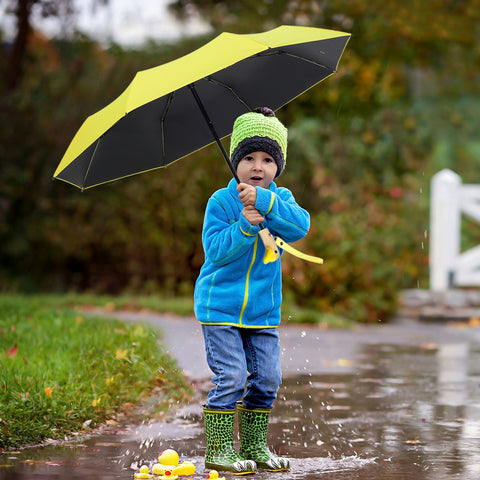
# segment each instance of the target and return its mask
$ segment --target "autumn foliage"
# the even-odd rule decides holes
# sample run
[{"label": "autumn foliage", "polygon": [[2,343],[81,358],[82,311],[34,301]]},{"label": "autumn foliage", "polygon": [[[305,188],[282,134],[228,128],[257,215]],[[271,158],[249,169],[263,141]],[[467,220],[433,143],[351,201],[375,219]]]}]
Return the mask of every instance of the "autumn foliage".
[{"label": "autumn foliage", "polygon": [[[333,0],[329,2],[265,2],[261,17],[244,2],[200,1],[175,1],[179,14],[196,7],[217,31],[261,31],[283,23],[304,24],[352,32],[352,37],[341,60],[338,73],[280,110],[277,115],[289,126],[289,166],[278,182],[290,188],[312,215],[312,230],[298,247],[327,261],[320,267],[283,255],[285,294],[299,305],[364,321],[387,320],[396,310],[396,295],[401,288],[428,287],[428,226],[429,182],[432,174],[448,165],[467,181],[476,181],[480,152],[478,141],[479,82],[478,1],[448,2],[437,0],[394,2]],[[110,102],[127,86],[135,72],[177,58],[206,42],[211,36],[184,40],[175,44],[150,44],[140,51],[129,51],[116,46],[105,49],[86,38],[50,41],[38,34],[30,36],[21,79],[12,90],[3,84],[0,103],[0,124],[2,181],[0,185],[0,276],[0,288],[49,291],[90,290],[101,292],[190,293],[203,260],[201,233],[204,207],[211,192],[227,183],[230,175],[216,148],[207,148],[169,167],[83,192],[52,179],[52,174],[82,120]],[[5,56],[0,56],[0,71],[5,74],[9,67]]]}]

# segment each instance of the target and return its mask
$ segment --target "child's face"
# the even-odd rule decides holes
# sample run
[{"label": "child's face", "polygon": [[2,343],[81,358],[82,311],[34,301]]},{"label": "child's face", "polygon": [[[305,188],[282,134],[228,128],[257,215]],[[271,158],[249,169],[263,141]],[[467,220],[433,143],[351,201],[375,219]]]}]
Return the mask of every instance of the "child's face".
[{"label": "child's face", "polygon": [[277,166],[273,157],[266,153],[261,151],[257,151],[248,154],[239,161],[237,168],[237,174],[241,183],[245,183],[254,186],[259,186],[267,189],[277,173]]}]

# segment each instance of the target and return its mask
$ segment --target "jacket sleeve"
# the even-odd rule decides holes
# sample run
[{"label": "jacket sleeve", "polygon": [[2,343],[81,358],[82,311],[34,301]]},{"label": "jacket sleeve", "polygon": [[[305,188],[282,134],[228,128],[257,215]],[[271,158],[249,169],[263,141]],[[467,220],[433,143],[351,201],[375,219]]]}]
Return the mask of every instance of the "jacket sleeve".
[{"label": "jacket sleeve", "polygon": [[259,212],[263,215],[268,223],[269,228],[280,236],[287,243],[293,242],[302,238],[306,235],[310,227],[310,216],[308,212],[297,204],[291,191],[286,188],[278,188],[276,193],[270,190],[257,187],[257,198],[255,206]]},{"label": "jacket sleeve", "polygon": [[238,259],[248,251],[254,243],[260,228],[249,223],[241,213],[238,220],[231,221],[228,216],[219,199],[211,197],[207,204],[202,234],[202,238],[205,254],[211,262],[221,266],[232,262]]}]

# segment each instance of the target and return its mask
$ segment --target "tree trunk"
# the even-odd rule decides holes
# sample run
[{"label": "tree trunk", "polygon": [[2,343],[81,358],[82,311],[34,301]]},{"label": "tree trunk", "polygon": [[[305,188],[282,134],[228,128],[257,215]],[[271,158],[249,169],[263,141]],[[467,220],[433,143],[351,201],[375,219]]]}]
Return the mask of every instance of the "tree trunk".
[{"label": "tree trunk", "polygon": [[32,6],[37,0],[17,0],[17,5],[15,9],[15,14],[17,18],[17,30],[14,42],[10,56],[8,69],[6,77],[7,85],[6,84],[8,90],[12,90],[16,88],[22,79],[23,71],[23,67],[27,50],[28,38],[31,32],[30,18]]}]

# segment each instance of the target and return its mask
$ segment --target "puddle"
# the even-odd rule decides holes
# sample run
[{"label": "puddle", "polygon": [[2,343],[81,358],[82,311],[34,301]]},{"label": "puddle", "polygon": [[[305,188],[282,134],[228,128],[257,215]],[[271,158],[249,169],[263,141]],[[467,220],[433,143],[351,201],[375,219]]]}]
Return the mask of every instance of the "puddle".
[{"label": "puddle", "polygon": [[[271,473],[260,472],[250,478],[287,480],[308,478],[313,479],[421,479],[441,480],[456,477],[465,480],[480,478],[480,345],[476,343],[431,343],[420,346],[363,344],[346,366],[345,373],[288,375],[284,380],[271,420],[270,444],[278,453],[292,458],[291,472]],[[204,439],[200,405],[192,405],[179,412],[175,421],[168,423],[153,422],[123,431],[59,445],[48,445],[0,455],[0,480],[67,479],[133,479],[134,468],[144,463],[152,464],[160,451],[166,448],[175,448],[181,455],[181,460],[192,460],[197,466],[197,478],[206,478],[203,468]]]}]

